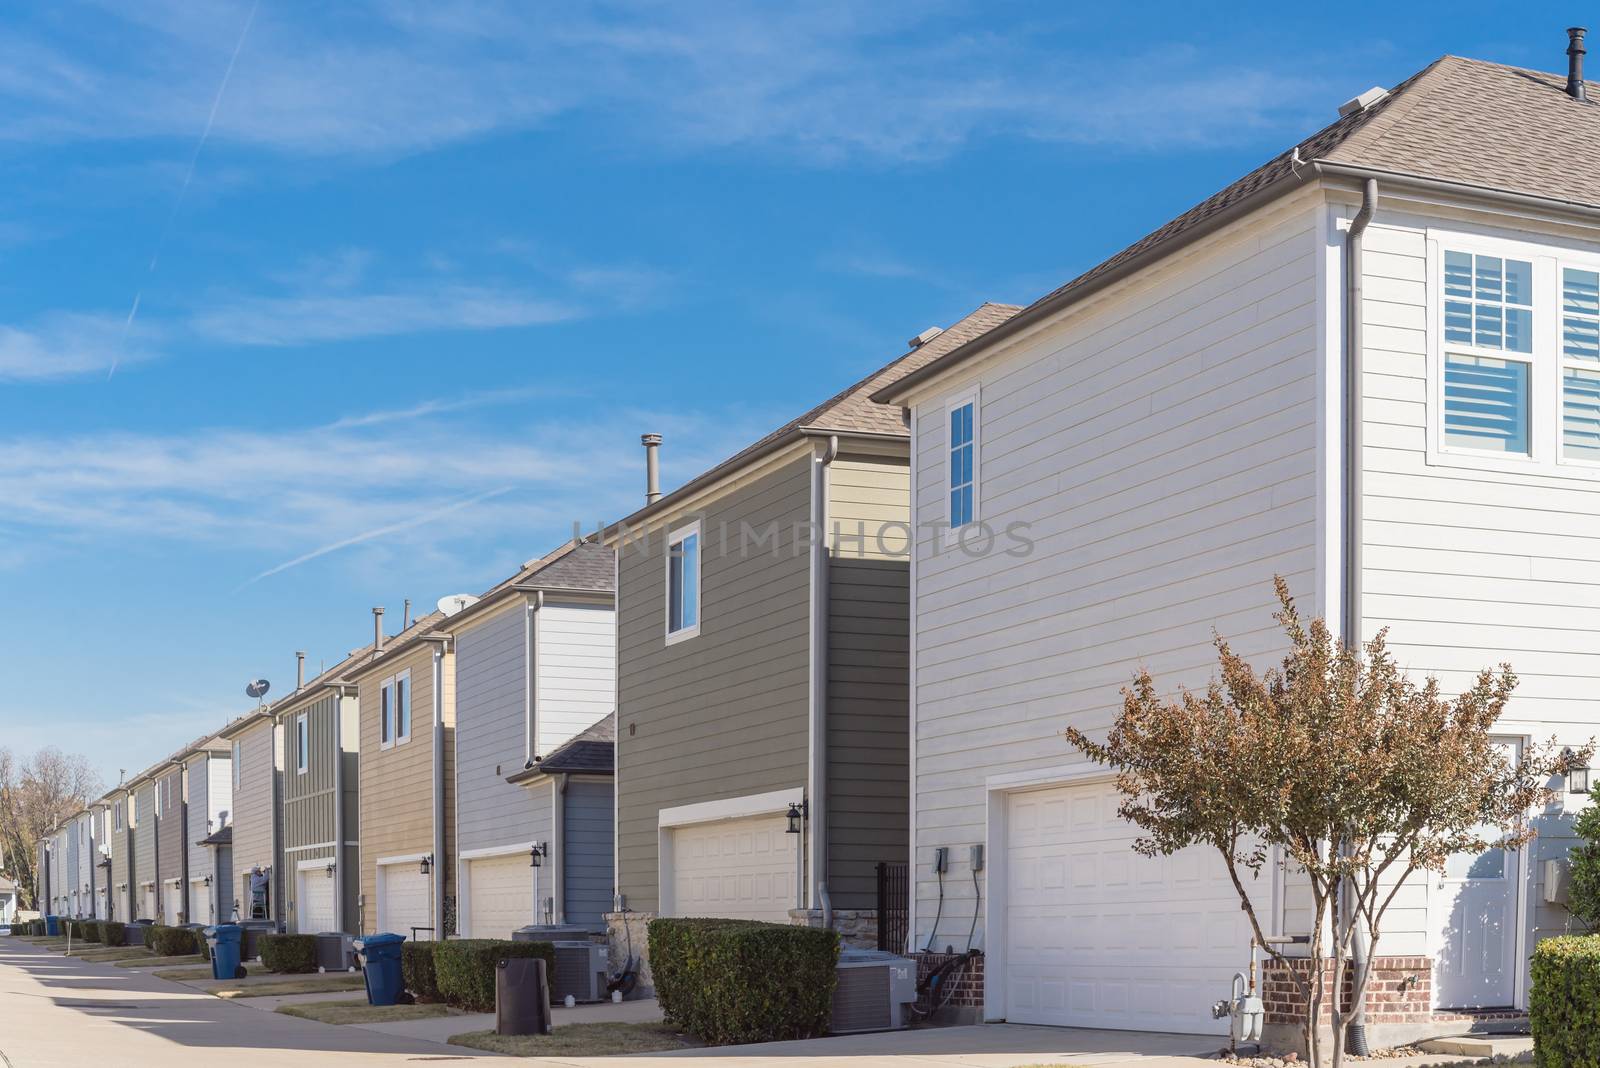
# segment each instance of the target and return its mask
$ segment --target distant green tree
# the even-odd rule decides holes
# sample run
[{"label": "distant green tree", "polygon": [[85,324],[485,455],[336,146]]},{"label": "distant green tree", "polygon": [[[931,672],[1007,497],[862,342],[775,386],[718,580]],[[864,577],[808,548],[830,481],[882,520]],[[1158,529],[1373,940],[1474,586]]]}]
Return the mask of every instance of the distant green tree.
[{"label": "distant green tree", "polygon": [[1573,831],[1584,843],[1574,847],[1569,852],[1570,876],[1567,907],[1570,913],[1592,931],[1600,927],[1600,785],[1590,791],[1590,805],[1576,818]]}]

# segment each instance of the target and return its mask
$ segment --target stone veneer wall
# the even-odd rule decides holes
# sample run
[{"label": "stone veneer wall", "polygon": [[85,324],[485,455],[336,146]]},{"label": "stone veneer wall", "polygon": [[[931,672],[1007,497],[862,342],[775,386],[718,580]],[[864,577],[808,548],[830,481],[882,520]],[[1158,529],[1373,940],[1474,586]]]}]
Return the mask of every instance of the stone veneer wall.
[{"label": "stone veneer wall", "polygon": [[656,917],[655,912],[608,912],[604,915],[607,931],[609,965],[614,972],[619,972],[625,965],[631,953],[638,963],[638,979],[631,997],[646,998],[654,996],[653,978],[649,965],[648,926]]},{"label": "stone veneer wall", "polygon": [[[876,910],[837,910],[833,911],[833,927],[839,934],[844,945],[864,949],[877,949],[878,919]],[[824,927],[823,912],[819,910],[794,909],[789,912],[790,925],[818,928]]]}]

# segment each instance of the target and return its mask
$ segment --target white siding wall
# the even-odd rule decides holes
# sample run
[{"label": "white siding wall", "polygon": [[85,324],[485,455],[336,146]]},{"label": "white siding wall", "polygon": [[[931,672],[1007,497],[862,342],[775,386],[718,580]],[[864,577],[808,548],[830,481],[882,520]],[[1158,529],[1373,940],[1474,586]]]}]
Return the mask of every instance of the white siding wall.
[{"label": "white siding wall", "polygon": [[[1436,674],[1448,694],[1469,687],[1477,670],[1508,660],[1522,680],[1503,721],[1506,733],[1579,746],[1597,733],[1596,693],[1600,693],[1600,482],[1594,476],[1500,472],[1461,456],[1430,463],[1428,408],[1438,403],[1430,388],[1429,335],[1436,313],[1428,309],[1429,276],[1450,239],[1441,237],[1430,255],[1428,228],[1460,232],[1469,228],[1445,219],[1380,213],[1369,233],[1365,277],[1366,381],[1364,571],[1364,636],[1387,626],[1396,657],[1416,675]],[[1566,910],[1542,904],[1542,858],[1565,855],[1576,798],[1567,797],[1563,811],[1546,814],[1524,875],[1529,904],[1529,940],[1564,932]],[[1427,925],[1428,878],[1420,878],[1385,936],[1384,952],[1421,952]],[[1533,260],[1577,247],[1592,257],[1600,247],[1568,238],[1543,241],[1524,232],[1498,235],[1529,244],[1520,254]],[[1555,330],[1553,293],[1535,291],[1536,332]],[[1535,434],[1553,419],[1535,385]],[[1475,241],[1497,233],[1472,227]]]},{"label": "white siding wall", "polygon": [[611,607],[555,604],[547,600],[539,617],[538,686],[539,699],[538,752],[545,755],[610,713],[615,701],[615,643],[614,612]]},{"label": "white siding wall", "polygon": [[1265,662],[1281,654],[1271,580],[1279,572],[1314,606],[1317,543],[1318,239],[1315,214],[1304,201],[1161,272],[1159,276],[1031,338],[915,406],[915,513],[919,524],[941,521],[946,513],[946,419],[942,397],[979,387],[979,515],[996,530],[1016,520],[1031,523],[1032,553],[973,557],[939,547],[930,531],[919,534],[915,578],[915,815],[916,941],[927,943],[939,886],[929,868],[935,846],[953,847],[937,944],[963,945],[975,912],[966,845],[986,841],[987,778],[1078,762],[1059,732],[1068,724],[1103,733],[1120,706],[1119,690],[1143,663],[1165,687],[1205,684],[1214,667],[1213,628],[1229,637],[1240,652]]}]

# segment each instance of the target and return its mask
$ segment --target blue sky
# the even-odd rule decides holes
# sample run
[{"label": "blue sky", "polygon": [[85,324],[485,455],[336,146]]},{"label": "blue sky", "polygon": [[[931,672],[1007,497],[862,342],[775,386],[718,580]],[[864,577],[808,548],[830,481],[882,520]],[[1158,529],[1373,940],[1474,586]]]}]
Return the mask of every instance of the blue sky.
[{"label": "blue sky", "polygon": [[370,607],[483,589],[567,537],[573,519],[617,518],[639,503],[642,430],[664,433],[664,480],[676,484],[902,351],[904,339],[988,300],[1029,302],[1331,119],[1339,102],[1375,84],[1391,85],[1444,52],[1561,70],[1570,9],[1377,7],[886,3],[740,4],[149,2],[35,6],[0,16],[0,167],[0,597],[12,616],[0,697],[0,742],[25,751],[50,743],[88,753],[112,782],[249,707],[242,685],[256,675],[292,685],[294,649],[330,664],[370,635]]}]

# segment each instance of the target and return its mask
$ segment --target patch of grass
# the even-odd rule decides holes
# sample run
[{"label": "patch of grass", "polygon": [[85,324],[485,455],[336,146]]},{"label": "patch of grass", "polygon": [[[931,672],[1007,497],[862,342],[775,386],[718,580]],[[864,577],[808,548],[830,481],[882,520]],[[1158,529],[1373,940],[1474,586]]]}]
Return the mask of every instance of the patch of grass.
[{"label": "patch of grass", "polygon": [[283,1014],[335,1025],[381,1023],[440,1017],[450,1015],[448,1007],[441,1004],[425,1004],[374,1006],[363,1000],[349,1000],[299,1004],[278,1005],[276,1011]]},{"label": "patch of grass", "polygon": [[[205,963],[205,958],[198,955],[184,955],[160,957],[149,956],[145,959],[134,958],[114,961],[117,967],[135,967],[168,966]],[[211,974],[208,967],[204,974]]]},{"label": "patch of grass", "polygon": [[608,1056],[676,1050],[695,1047],[701,1044],[663,1023],[596,1023],[572,1024],[556,1027],[552,1035],[502,1036],[492,1031],[478,1031],[449,1036],[448,1043],[514,1056],[555,1057]]},{"label": "patch of grass", "polygon": [[277,996],[291,994],[332,992],[364,989],[364,978],[360,975],[343,974],[291,979],[234,987],[225,987],[209,991],[221,998],[239,998],[261,996]]},{"label": "patch of grass", "polygon": [[91,962],[114,962],[132,960],[149,960],[153,959],[149,952],[139,947],[129,947],[110,949],[97,945],[90,949],[80,950],[75,947],[68,955],[74,958],[79,958]]},{"label": "patch of grass", "polygon": [[213,980],[213,973],[209,967],[203,968],[180,968],[157,971],[152,974],[157,978],[183,982],[188,981]]}]

